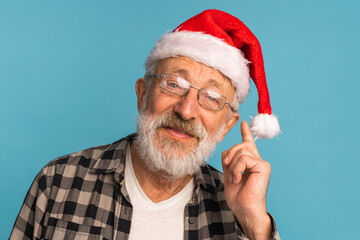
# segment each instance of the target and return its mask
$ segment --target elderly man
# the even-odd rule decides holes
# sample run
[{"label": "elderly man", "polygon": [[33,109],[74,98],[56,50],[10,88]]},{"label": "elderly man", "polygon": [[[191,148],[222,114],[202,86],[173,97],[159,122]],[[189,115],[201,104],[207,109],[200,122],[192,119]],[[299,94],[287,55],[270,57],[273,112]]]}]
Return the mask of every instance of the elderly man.
[{"label": "elderly man", "polygon": [[136,133],[109,145],[94,147],[56,159],[43,168],[34,181],[27,195],[12,232],[10,239],[279,239],[274,221],[266,210],[265,198],[271,170],[268,162],[261,160],[249,127],[245,121],[241,123],[242,141],[222,153],[223,174],[205,163],[217,144],[239,120],[238,108],[239,102],[243,102],[249,90],[249,74],[256,83],[259,94],[259,115],[252,120],[251,129],[258,138],[271,138],[280,131],[276,118],[272,116],[266,84],[260,46],[248,28],[235,17],[217,10],[207,10],[183,23],[173,32],[163,36],[157,43],[147,59],[145,77],[136,81],[137,104],[139,112]]}]

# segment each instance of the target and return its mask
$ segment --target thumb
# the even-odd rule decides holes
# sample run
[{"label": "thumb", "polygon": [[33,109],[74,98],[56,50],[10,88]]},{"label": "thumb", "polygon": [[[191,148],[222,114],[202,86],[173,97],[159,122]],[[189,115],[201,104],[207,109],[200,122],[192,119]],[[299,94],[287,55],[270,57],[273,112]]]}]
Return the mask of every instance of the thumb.
[{"label": "thumb", "polygon": [[247,122],[246,121],[242,121],[241,124],[241,133],[243,142],[247,141],[251,141],[254,142],[254,140],[250,129]]}]

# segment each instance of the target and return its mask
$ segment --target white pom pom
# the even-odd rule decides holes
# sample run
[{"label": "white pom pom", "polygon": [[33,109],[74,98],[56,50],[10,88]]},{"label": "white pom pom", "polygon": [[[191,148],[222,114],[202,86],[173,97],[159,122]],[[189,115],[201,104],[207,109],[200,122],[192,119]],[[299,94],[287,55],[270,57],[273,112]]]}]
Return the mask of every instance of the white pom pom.
[{"label": "white pom pom", "polygon": [[251,132],[255,135],[255,139],[260,139],[264,138],[271,139],[276,136],[281,132],[278,120],[276,116],[267,114],[259,114],[253,118],[252,119],[250,126]]}]

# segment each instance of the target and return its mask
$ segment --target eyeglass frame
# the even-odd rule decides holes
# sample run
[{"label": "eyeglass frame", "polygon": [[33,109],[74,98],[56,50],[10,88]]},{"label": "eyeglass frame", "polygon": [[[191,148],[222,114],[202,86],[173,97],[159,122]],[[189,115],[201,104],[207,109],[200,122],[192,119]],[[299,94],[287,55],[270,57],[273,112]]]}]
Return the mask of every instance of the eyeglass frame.
[{"label": "eyeglass frame", "polygon": [[[219,93],[209,89],[204,89],[206,88],[201,89],[195,86],[191,85],[189,81],[188,81],[184,78],[173,74],[167,73],[163,73],[165,74],[161,74],[149,75],[149,79],[151,77],[161,77],[161,81],[160,85],[161,89],[162,89],[175,95],[180,96],[186,96],[189,92],[191,87],[198,90],[197,99],[198,104],[203,107],[209,110],[216,111],[218,112],[223,110],[225,106],[225,104],[228,104],[231,110],[236,113],[237,111],[227,100],[227,98],[223,95]],[[221,109],[218,109],[218,110],[207,107],[206,106],[201,104],[199,101],[200,92],[201,90],[205,90],[213,92],[219,95],[225,99],[224,105],[223,105]],[[164,79],[165,75],[170,75],[181,79],[189,83],[189,87],[185,93],[183,95],[177,94],[163,87],[161,83],[165,80]]]}]

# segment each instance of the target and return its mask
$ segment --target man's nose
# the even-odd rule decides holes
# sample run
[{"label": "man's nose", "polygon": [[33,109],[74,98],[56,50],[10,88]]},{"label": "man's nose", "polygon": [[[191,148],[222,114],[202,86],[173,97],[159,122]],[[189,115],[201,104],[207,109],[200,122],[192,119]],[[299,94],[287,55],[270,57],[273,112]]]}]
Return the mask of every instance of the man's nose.
[{"label": "man's nose", "polygon": [[196,119],[199,113],[199,109],[200,105],[199,105],[197,100],[198,90],[196,89],[190,89],[190,90],[187,95],[181,97],[181,98],[176,104],[174,108],[174,111],[178,113],[182,118],[184,120],[192,120]]}]

